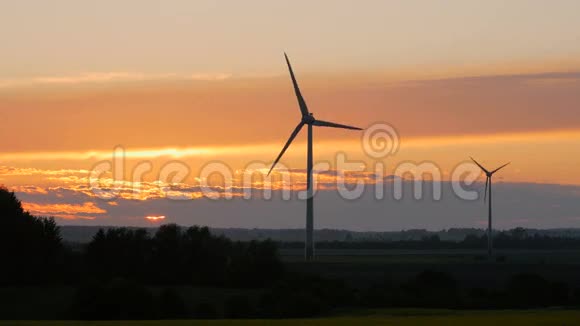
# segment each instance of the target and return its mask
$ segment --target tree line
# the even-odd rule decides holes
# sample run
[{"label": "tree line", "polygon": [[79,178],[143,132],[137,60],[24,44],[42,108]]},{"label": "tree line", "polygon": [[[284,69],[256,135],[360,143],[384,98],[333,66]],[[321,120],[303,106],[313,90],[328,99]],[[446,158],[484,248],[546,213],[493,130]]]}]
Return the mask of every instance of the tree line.
[{"label": "tree line", "polygon": [[[433,235],[425,236],[418,240],[367,240],[345,241],[321,241],[316,243],[317,249],[381,249],[422,250],[445,249],[479,249],[486,248],[488,238],[487,234],[480,235],[474,234],[467,234],[462,241],[441,240],[439,236],[435,234]],[[580,250],[580,238],[559,236],[541,235],[537,233],[529,234],[524,228],[515,228],[510,230],[494,232],[493,237],[494,248],[499,249],[521,249],[544,250],[560,250],[564,249],[573,250]],[[295,249],[304,247],[302,242],[278,242],[278,246],[281,248]]]},{"label": "tree line", "polygon": [[[458,282],[448,273],[427,270],[416,275],[409,275],[409,279],[401,283],[394,283],[388,279],[365,287],[355,286],[344,280],[329,278],[293,270],[281,261],[278,252],[278,244],[268,240],[237,242],[211,233],[208,228],[195,226],[186,228],[171,224],[160,226],[153,235],[144,229],[114,228],[99,230],[87,245],[75,249],[63,244],[59,228],[52,218],[33,216],[25,211],[13,192],[0,187],[0,257],[2,264],[0,271],[0,287],[32,285],[39,287],[49,285],[76,288],[63,319],[167,319],[190,318],[271,318],[304,317],[328,314],[339,309],[363,308],[414,307],[471,309],[490,308],[524,308],[550,306],[568,306],[580,304],[580,290],[561,282],[548,280],[538,275],[513,273],[503,289],[468,288]],[[354,242],[326,243],[332,246],[347,244],[386,246],[380,248],[444,248],[451,245],[484,248],[486,237],[468,236],[461,242],[453,244],[433,236],[412,242],[403,241],[375,243]],[[496,234],[496,246],[535,246],[539,243],[546,246],[573,245],[573,240],[529,236],[519,230]],[[222,289],[223,298],[216,301],[199,297],[193,300],[187,297],[194,289],[209,288]],[[34,318],[33,310],[26,318]],[[0,307],[3,301],[11,298],[0,298]]]},{"label": "tree line", "polygon": [[283,265],[279,258],[276,245],[271,241],[234,242],[222,236],[213,236],[207,227],[196,226],[185,228],[172,224],[161,226],[152,236],[144,229],[115,228],[98,231],[89,244],[76,251],[63,244],[59,229],[53,218],[35,217],[23,210],[22,205],[13,192],[0,187],[0,255],[3,261],[0,277],[2,284],[25,284],[72,283],[90,280],[108,281],[118,278],[125,278],[148,284],[184,284],[206,286],[262,287],[279,278],[283,272]]}]

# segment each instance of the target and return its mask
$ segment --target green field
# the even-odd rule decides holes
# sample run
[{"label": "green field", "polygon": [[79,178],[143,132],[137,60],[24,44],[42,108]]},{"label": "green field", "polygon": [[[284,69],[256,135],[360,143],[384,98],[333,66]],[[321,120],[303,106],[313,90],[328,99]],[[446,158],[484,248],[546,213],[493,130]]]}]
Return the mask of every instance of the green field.
[{"label": "green field", "polygon": [[342,280],[355,287],[366,287],[386,279],[398,283],[403,282],[425,270],[434,270],[451,274],[463,287],[475,287],[484,286],[490,288],[502,288],[510,276],[519,273],[534,273],[553,281],[557,280],[567,282],[573,287],[580,287],[580,250],[497,250],[492,260],[488,260],[485,250],[343,250],[319,250],[316,261],[305,263],[302,258],[303,252],[297,249],[282,250],[283,258],[290,271],[309,273]]},{"label": "green field", "polygon": [[179,326],[205,324],[212,325],[290,325],[298,324],[303,325],[355,325],[359,324],[372,325],[467,325],[471,326],[508,325],[512,326],[547,325],[580,325],[580,311],[541,310],[537,311],[487,311],[457,312],[442,310],[393,310],[376,312],[364,313],[359,316],[350,316],[312,319],[278,320],[226,320],[204,321],[195,320],[187,321],[114,321],[92,322],[66,321],[0,321],[0,325],[21,326],[69,326],[80,325],[103,326],[120,326],[124,325],[145,326]]},{"label": "green field", "polygon": [[[430,250],[410,249],[406,250],[400,249],[321,249],[316,251],[317,255],[316,261],[331,263],[343,262],[352,263],[368,263],[415,264],[426,263],[433,264],[466,263],[470,264],[475,263],[484,264],[488,263],[486,249],[477,250],[469,249],[446,249]],[[518,249],[499,249],[494,252],[493,261],[501,257],[508,263],[527,264],[563,264],[580,265],[580,250],[540,250]],[[280,249],[283,260],[287,262],[304,262],[304,257],[303,249]]]},{"label": "green field", "polygon": [[[288,271],[318,275],[341,280],[355,289],[365,289],[386,280],[398,284],[405,282],[424,270],[433,270],[447,273],[453,276],[462,288],[467,289],[480,287],[502,290],[511,276],[518,273],[534,273],[552,281],[568,282],[572,290],[580,289],[580,251],[546,251],[520,250],[498,251],[497,255],[504,256],[503,260],[486,260],[483,251],[467,250],[377,250],[355,251],[349,250],[321,251],[315,262],[304,263],[300,250],[294,252],[286,251],[284,257]],[[456,324],[487,325],[491,324],[532,325],[580,325],[580,306],[579,311],[559,310],[517,311],[475,311],[471,312],[436,310],[387,310],[343,315],[334,315],[328,318],[299,320],[303,324],[348,324],[361,321],[367,324],[400,325],[433,324],[437,325]],[[46,319],[55,320],[68,318],[75,291],[75,286],[0,286],[0,316],[9,319]],[[213,288],[209,287],[179,286],[174,289],[182,296],[189,310],[193,311],[198,304],[208,302],[216,307],[220,316],[226,299],[234,295],[243,295],[255,303],[259,301],[262,290]],[[232,321],[121,322],[52,322],[0,321],[0,325],[157,325],[230,324]],[[234,322],[249,325],[289,324],[298,321],[274,321],[260,320]],[[150,286],[150,290],[157,294],[163,287]]]}]

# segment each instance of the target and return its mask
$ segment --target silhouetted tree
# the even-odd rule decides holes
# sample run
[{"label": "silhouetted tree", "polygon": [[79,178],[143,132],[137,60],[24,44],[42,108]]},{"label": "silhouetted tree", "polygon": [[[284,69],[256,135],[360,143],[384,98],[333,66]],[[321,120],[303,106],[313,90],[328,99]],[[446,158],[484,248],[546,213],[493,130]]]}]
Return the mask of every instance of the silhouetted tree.
[{"label": "silhouetted tree", "polygon": [[187,284],[207,286],[217,286],[232,285],[240,287],[262,287],[281,277],[284,268],[279,258],[276,245],[271,241],[255,241],[248,243],[234,243],[226,238],[212,235],[207,227],[191,227],[185,230],[174,224],[161,226],[151,238],[145,230],[140,229],[114,228],[97,232],[87,247],[85,258],[88,274],[100,280],[108,280],[118,277],[165,285],[178,285]]},{"label": "silhouetted tree", "polygon": [[165,283],[181,283],[190,271],[184,269],[185,263],[185,245],[183,239],[182,229],[176,224],[161,225],[153,237],[152,267],[155,272],[155,276],[158,282]]},{"label": "silhouetted tree", "polygon": [[283,273],[283,265],[279,258],[277,248],[274,242],[267,240],[265,241],[252,241],[248,243],[237,242],[234,246],[230,274],[230,284],[243,287],[259,287],[264,286],[280,278]]},{"label": "silhouetted tree", "polygon": [[146,230],[140,229],[136,230],[132,230],[125,228],[116,228],[105,231],[101,229],[95,235],[93,239],[87,247],[86,254],[86,261],[89,273],[102,280],[109,280],[116,277],[120,277],[144,280],[148,277],[152,251],[152,241]]},{"label": "silhouetted tree", "polygon": [[195,226],[187,229],[183,235],[185,262],[184,268],[190,272],[188,281],[193,284],[214,285],[223,285],[227,280],[227,273],[232,247],[231,241],[223,237],[216,237],[212,235],[207,227],[199,227]]},{"label": "silhouetted tree", "polygon": [[15,194],[4,187],[0,187],[0,257],[2,257],[2,267],[0,271],[0,282],[7,283],[43,283],[59,277],[59,271],[63,261],[63,247],[61,241],[60,231],[53,218],[35,217],[23,210],[21,202],[16,198]]}]

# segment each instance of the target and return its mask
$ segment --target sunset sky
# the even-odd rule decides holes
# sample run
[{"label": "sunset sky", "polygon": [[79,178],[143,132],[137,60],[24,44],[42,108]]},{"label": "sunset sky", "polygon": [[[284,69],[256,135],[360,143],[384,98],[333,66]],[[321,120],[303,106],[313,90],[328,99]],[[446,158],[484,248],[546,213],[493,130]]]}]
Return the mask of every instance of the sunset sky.
[{"label": "sunset sky", "polygon": [[[384,164],[384,179],[395,174],[400,163],[431,163],[441,171],[441,180],[449,182],[454,170],[474,156],[491,169],[509,161],[513,162],[496,177],[498,227],[580,227],[580,26],[578,1],[300,1],[283,2],[261,1],[102,1],[96,2],[58,1],[42,2],[25,0],[0,2],[0,183],[17,192],[32,214],[55,216],[63,224],[120,225],[155,225],[167,222],[228,227],[304,227],[304,202],[297,199],[212,200],[200,195],[200,173],[208,163],[221,162],[232,172],[231,180],[215,180],[215,193],[240,180],[244,171],[270,165],[301,117],[282,53],[287,52],[309,107],[316,118],[368,128],[380,122],[394,127],[400,140],[398,151],[383,159],[365,154],[362,132],[315,128],[315,162],[329,162],[331,171],[336,169],[336,155],[342,153],[366,170],[346,176],[346,183],[376,184],[375,165]],[[461,201],[447,193],[440,202],[389,199],[378,202],[367,197],[351,201],[337,198],[328,173],[320,176],[322,190],[316,198],[316,228],[375,229],[481,227],[486,213],[480,201]],[[123,191],[113,198],[97,198],[90,186],[91,171],[104,161],[115,165],[111,157],[116,147],[124,148]],[[303,189],[306,132],[298,137],[281,162],[292,171],[291,183],[276,183],[275,189]],[[160,171],[173,162],[188,166],[187,175],[172,189],[189,200],[167,200]],[[134,183],[133,173],[149,163],[140,183]],[[264,185],[258,180],[250,186],[259,191]],[[111,173],[103,175],[105,185],[113,177]]]}]

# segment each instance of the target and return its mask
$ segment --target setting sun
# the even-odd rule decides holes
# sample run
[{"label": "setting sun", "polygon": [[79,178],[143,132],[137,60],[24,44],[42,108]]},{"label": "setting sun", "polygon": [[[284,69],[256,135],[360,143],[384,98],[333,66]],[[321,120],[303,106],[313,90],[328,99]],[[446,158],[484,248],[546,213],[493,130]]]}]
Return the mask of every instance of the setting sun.
[{"label": "setting sun", "polygon": [[165,216],[146,216],[145,219],[147,219],[147,220],[155,222],[163,220],[167,217]]}]

